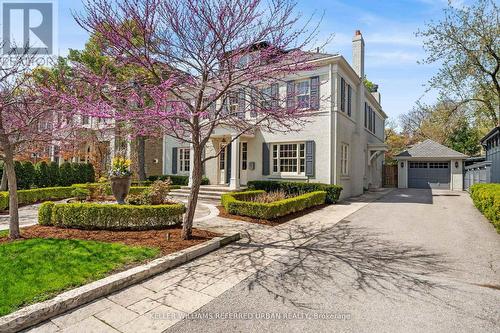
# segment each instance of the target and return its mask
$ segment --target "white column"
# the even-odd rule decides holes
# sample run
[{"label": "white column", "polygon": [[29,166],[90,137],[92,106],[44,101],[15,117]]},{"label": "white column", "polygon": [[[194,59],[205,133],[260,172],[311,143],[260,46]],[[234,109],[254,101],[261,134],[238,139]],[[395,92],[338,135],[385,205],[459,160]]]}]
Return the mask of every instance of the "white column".
[{"label": "white column", "polygon": [[194,153],[193,144],[190,144],[190,158],[189,163],[190,161],[189,175],[189,179],[188,186],[191,187],[193,182],[193,178],[194,160]]},{"label": "white column", "polygon": [[231,190],[236,190],[240,188],[239,169],[240,142],[240,138],[239,137],[235,139],[231,138],[235,140],[232,141],[231,146],[231,172],[230,183],[229,185]]}]

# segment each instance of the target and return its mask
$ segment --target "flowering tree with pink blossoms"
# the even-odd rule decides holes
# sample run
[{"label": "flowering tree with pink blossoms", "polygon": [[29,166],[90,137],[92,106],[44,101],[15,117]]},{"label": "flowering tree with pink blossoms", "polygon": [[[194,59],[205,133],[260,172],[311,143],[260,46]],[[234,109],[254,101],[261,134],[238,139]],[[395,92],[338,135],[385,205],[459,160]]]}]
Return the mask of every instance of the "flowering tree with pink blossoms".
[{"label": "flowering tree with pink blossoms", "polygon": [[14,166],[14,158],[21,152],[29,150],[37,145],[51,143],[55,136],[68,122],[59,122],[62,118],[57,116],[57,112],[52,107],[50,102],[30,77],[31,67],[36,55],[27,52],[20,54],[14,53],[0,57],[0,158],[4,163],[4,170],[8,180],[10,225],[9,232],[10,238],[15,239],[20,237],[17,190],[17,181]]},{"label": "flowering tree with pink blossoms", "polygon": [[[193,220],[202,178],[203,163],[220,155],[220,150],[208,156],[204,151],[211,137],[218,128],[231,129],[232,140],[257,131],[286,132],[300,130],[315,110],[315,105],[306,108],[291,94],[279,94],[279,87],[299,72],[314,68],[315,53],[302,51],[315,39],[317,25],[310,27],[310,19],[303,24],[295,11],[295,3],[290,0],[126,0],[117,1],[94,0],[85,2],[85,11],[76,16],[78,23],[90,33],[100,36],[103,53],[112,59],[116,68],[132,66],[141,70],[132,85],[114,80],[111,75],[92,75],[86,68],[76,67],[73,94],[60,94],[60,101],[73,105],[72,112],[113,119],[114,123],[123,123],[134,135],[167,135],[191,146],[192,155],[192,183],[183,225],[183,239],[191,238]],[[227,105],[236,94],[244,107],[235,110]]]}]

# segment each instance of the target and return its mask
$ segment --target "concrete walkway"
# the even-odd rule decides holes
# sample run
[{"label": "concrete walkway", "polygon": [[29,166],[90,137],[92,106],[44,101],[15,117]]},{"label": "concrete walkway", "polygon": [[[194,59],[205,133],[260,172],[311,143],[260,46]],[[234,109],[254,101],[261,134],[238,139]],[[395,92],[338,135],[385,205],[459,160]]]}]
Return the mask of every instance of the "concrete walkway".
[{"label": "concrete walkway", "polygon": [[240,241],[134,286],[52,319],[33,329],[34,332],[162,332],[234,287],[247,278],[264,270],[267,266],[292,252],[325,230],[329,229],[336,223],[387,193],[389,189],[379,193],[370,193],[355,200],[316,211],[277,227],[271,227],[216,217],[197,221],[195,227],[216,231],[240,231],[244,238]]}]

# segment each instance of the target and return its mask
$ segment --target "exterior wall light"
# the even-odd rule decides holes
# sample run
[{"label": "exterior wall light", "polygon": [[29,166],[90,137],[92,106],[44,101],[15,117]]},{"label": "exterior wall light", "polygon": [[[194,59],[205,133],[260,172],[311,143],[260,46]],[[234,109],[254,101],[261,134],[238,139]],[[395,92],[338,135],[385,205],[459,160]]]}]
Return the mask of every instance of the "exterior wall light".
[{"label": "exterior wall light", "polygon": [[455,168],[458,168],[459,166],[459,165],[458,161],[455,161]]},{"label": "exterior wall light", "polygon": [[401,162],[401,168],[404,168],[404,162]]}]

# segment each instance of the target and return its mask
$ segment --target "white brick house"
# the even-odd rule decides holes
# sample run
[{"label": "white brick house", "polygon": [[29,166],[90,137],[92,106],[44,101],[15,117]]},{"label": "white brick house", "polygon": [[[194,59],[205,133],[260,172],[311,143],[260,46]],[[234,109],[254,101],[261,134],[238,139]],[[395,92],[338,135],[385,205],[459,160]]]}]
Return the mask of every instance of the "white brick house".
[{"label": "white brick house", "polygon": [[[387,117],[380,105],[380,96],[378,92],[369,92],[363,84],[364,70],[364,42],[361,34],[358,30],[353,40],[353,62],[352,66],[340,55],[318,53],[316,57],[317,66],[311,71],[306,71],[286,79],[287,83],[271,88],[278,89],[279,96],[286,96],[288,89],[295,89],[296,98],[303,96],[317,112],[308,124],[298,133],[278,134],[258,131],[252,135],[241,136],[225,148],[218,158],[207,161],[204,167],[205,173],[212,184],[226,185],[233,189],[238,189],[251,180],[280,180],[317,182],[343,185],[342,197],[347,197],[362,194],[364,188],[382,186],[383,153],[386,149],[384,142],[384,124]],[[163,142],[163,174],[189,174],[190,166],[190,149],[188,145],[180,143],[171,137],[165,136]],[[231,140],[238,133],[232,133],[230,129],[219,128],[214,133],[205,151],[208,155]],[[236,108],[238,103],[236,98],[234,102]]]}]

